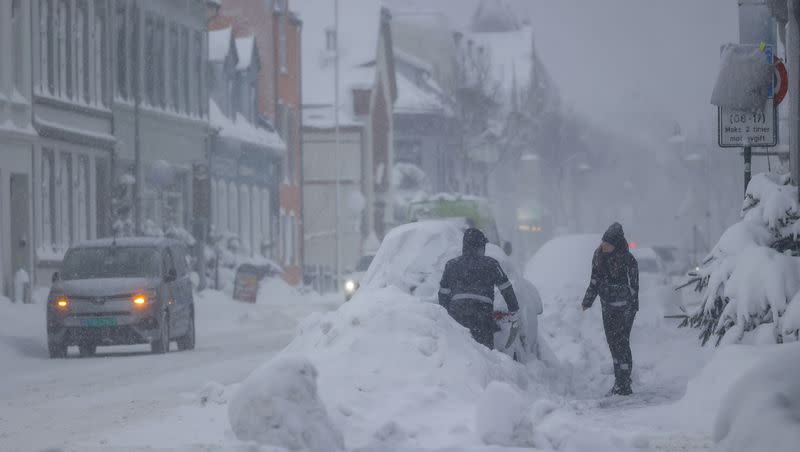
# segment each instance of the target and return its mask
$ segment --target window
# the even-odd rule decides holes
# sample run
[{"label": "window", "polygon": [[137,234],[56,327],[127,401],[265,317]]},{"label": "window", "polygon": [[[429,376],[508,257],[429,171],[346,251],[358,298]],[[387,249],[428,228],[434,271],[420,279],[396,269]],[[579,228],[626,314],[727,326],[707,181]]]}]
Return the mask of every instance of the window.
[{"label": "window", "polygon": [[181,31],[181,72],[182,98],[183,105],[181,110],[188,115],[191,113],[190,65],[189,50],[189,36],[188,29],[184,27]]},{"label": "window", "polygon": [[70,2],[67,0],[58,0],[56,20],[56,41],[57,57],[54,62],[56,66],[57,78],[56,95],[60,97],[71,97],[71,87],[68,88],[68,84],[71,83],[71,58],[70,51],[72,47],[68,42],[68,39],[71,35],[71,23]]},{"label": "window", "polygon": [[54,152],[50,149],[42,149],[41,164],[41,187],[40,191],[41,199],[41,232],[41,246],[48,251],[52,251],[54,246],[55,230],[54,226],[55,208],[55,186],[54,169]]},{"label": "window", "polygon": [[336,52],[336,45],[337,37],[335,28],[326,28],[326,50],[330,52]]},{"label": "window", "polygon": [[71,242],[72,238],[72,188],[72,159],[70,153],[61,153],[58,157],[55,188],[56,194],[56,235],[55,240],[57,247],[61,250],[65,250]]},{"label": "window", "polygon": [[123,99],[128,99],[129,92],[128,89],[128,63],[127,30],[128,24],[127,9],[126,1],[119,1],[116,12],[116,46],[117,82],[117,94]]},{"label": "window", "polygon": [[[26,91],[23,86],[24,85],[23,64],[23,46],[18,44],[14,46],[14,57],[13,61],[14,73],[13,82],[18,94],[22,95]],[[12,30],[15,36],[23,36],[24,30],[23,21],[25,20],[21,17],[20,0],[12,0],[11,8]]]},{"label": "window", "polygon": [[194,66],[193,70],[195,83],[194,82],[196,107],[194,110],[197,115],[202,118],[205,114],[203,78],[204,71],[203,68],[203,40],[201,32],[194,32],[194,50],[193,54],[194,62]]},{"label": "window", "polygon": [[95,12],[94,21],[93,52],[95,62],[93,63],[94,75],[94,92],[90,95],[94,98],[94,102],[99,105],[108,106],[108,99],[106,95],[106,85],[104,75],[107,69],[106,65],[108,60],[108,45],[106,41],[106,9],[104,0],[95,1],[94,8]]},{"label": "window", "polygon": [[241,218],[241,236],[243,248],[248,251],[252,250],[251,245],[252,245],[251,232],[250,228],[251,224],[250,213],[251,215],[250,192],[249,187],[243,185],[240,187],[239,198],[240,205],[239,209]]},{"label": "window", "polygon": [[156,54],[156,25],[154,16],[148,12],[145,19],[145,93],[147,102],[152,106],[156,106],[156,89],[157,77]]},{"label": "window", "polygon": [[52,0],[41,0],[39,6],[39,91],[45,93],[54,94],[54,65],[50,63],[54,61],[52,41],[53,25],[53,5]]},{"label": "window", "polygon": [[89,181],[89,160],[87,156],[80,156],[77,162],[78,166],[76,171],[74,183],[75,193],[77,200],[76,212],[77,228],[75,238],[78,242],[86,240],[90,237],[90,215],[89,208],[90,204]]},{"label": "window", "polygon": [[88,0],[77,0],[76,5],[76,55],[75,59],[76,65],[76,98],[86,103],[90,102],[90,89],[89,84],[91,71],[90,70],[89,59],[91,54],[90,45],[90,32],[89,9]]},{"label": "window", "polygon": [[169,73],[170,87],[170,105],[174,111],[178,111],[180,106],[179,95],[179,54],[179,38],[177,26],[171,23],[169,30],[169,53],[170,69]]},{"label": "window", "polygon": [[166,50],[165,45],[165,37],[166,31],[165,26],[165,21],[163,18],[159,18],[156,23],[156,53],[155,57],[156,75],[156,88],[157,106],[163,109],[166,109],[166,85],[165,80],[166,75],[165,58],[165,54]]},{"label": "window", "polygon": [[[283,74],[288,73],[288,55],[287,42],[288,12],[284,6],[283,13],[279,18],[279,55],[280,69]],[[278,0],[278,4],[284,1],[286,0]]]},{"label": "window", "polygon": [[235,183],[231,182],[228,187],[228,229],[231,234],[239,236],[239,233],[238,202],[238,190]]},{"label": "window", "polygon": [[252,234],[252,242],[251,247],[252,251],[252,255],[257,256],[261,255],[262,241],[261,218],[261,190],[256,185],[251,189],[249,202],[252,209],[250,215],[251,222],[250,227]]},{"label": "window", "polygon": [[261,191],[261,200],[260,198],[261,206],[260,210],[261,216],[261,225],[262,247],[264,250],[265,257],[273,258],[271,247],[273,243],[272,236],[272,224],[273,218],[271,210],[271,194],[268,189],[264,188]]}]

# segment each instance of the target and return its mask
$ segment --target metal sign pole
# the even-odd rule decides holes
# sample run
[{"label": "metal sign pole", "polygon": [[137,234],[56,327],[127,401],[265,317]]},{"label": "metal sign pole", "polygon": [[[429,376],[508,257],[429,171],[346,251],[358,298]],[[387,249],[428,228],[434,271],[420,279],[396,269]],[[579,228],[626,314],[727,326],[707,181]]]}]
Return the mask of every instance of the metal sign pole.
[{"label": "metal sign pole", "polygon": [[749,145],[744,148],[744,188],[745,198],[747,193],[747,189],[751,179],[752,163],[752,149]]}]

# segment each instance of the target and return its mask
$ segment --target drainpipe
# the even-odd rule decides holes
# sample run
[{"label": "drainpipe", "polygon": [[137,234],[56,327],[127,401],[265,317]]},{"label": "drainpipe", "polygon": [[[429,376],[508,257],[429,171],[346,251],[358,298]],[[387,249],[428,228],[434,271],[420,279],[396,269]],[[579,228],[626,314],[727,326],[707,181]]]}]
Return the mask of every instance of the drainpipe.
[{"label": "drainpipe", "polygon": [[798,185],[798,196],[800,200],[800,0],[788,0],[788,7],[787,42],[787,67],[790,84],[788,94],[790,106],[789,128],[790,136],[790,159],[792,180]]}]

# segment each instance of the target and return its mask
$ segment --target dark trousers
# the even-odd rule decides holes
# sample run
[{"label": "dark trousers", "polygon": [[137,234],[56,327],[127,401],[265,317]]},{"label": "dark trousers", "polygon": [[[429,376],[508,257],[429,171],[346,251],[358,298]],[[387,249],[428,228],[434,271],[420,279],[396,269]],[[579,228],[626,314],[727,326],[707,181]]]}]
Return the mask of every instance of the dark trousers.
[{"label": "dark trousers", "polygon": [[450,315],[460,324],[469,329],[472,336],[477,342],[491,349],[494,347],[494,334],[497,329],[497,326],[493,318],[493,307],[485,303],[469,300],[460,300],[452,303],[449,310]]},{"label": "dark trousers", "polygon": [[633,365],[630,344],[630,336],[635,316],[635,312],[625,307],[619,308],[604,306],[602,311],[605,334],[613,360],[616,386],[622,388],[629,388],[631,384],[631,374]]}]

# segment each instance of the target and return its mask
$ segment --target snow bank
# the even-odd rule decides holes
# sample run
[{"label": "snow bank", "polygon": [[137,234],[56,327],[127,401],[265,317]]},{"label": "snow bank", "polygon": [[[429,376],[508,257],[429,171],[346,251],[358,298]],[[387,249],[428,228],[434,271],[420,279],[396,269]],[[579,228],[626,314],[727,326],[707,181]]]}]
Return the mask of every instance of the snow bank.
[{"label": "snow bank", "polygon": [[342,434],[332,422],[323,403],[319,399],[317,391],[317,371],[311,363],[301,358],[283,356],[270,362],[250,375],[242,384],[231,400],[228,409],[231,426],[238,439],[245,441],[253,441],[260,444],[284,447],[290,450],[301,450],[315,452],[332,452],[344,450],[344,442]]},{"label": "snow bank", "polygon": [[592,234],[573,235],[556,238],[546,243],[527,264],[525,271],[526,278],[534,283],[542,293],[544,297],[552,296],[554,291],[561,291],[565,288],[570,287],[585,291],[588,285],[591,274],[591,265],[593,254],[601,242],[601,235]]},{"label": "snow bank", "polygon": [[476,399],[481,397],[487,385],[496,381],[515,388],[520,394],[533,392],[523,367],[501,353],[490,351],[474,341],[467,330],[459,325],[438,305],[425,303],[394,288],[365,291],[335,312],[309,318],[302,324],[298,335],[281,355],[304,355],[318,368],[320,394],[345,432],[349,448],[366,447],[370,450],[390,450],[398,444],[404,445],[399,451],[415,447],[435,448],[462,444],[466,438],[477,443],[480,432],[475,431]]},{"label": "snow bank", "polygon": [[770,451],[785,451],[796,450],[800,442],[800,355],[800,344],[780,346],[779,352],[772,356],[763,360],[735,384],[727,394],[719,409],[719,413],[714,427],[713,438],[717,445],[715,450],[721,452],[747,452],[759,450]]},{"label": "snow bank", "polygon": [[289,284],[279,277],[267,277],[260,281],[256,302],[258,304],[289,304],[309,301],[310,297],[305,297],[294,287]]}]

